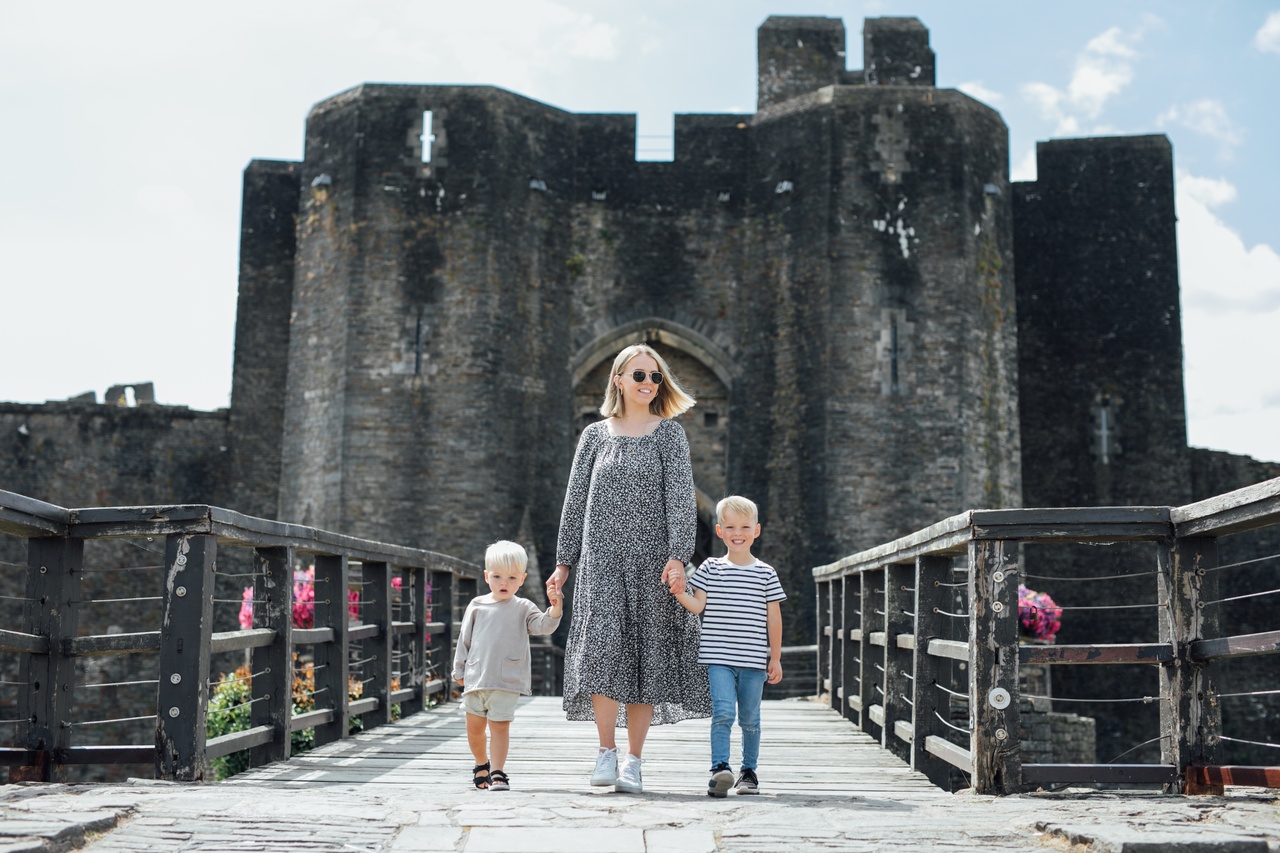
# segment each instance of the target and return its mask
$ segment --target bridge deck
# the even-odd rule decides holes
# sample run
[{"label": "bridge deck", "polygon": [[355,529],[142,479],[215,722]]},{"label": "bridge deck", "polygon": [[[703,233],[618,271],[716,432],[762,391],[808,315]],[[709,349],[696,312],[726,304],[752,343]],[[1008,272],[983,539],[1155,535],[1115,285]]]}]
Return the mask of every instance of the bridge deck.
[{"label": "bridge deck", "polygon": [[1190,798],[1135,794],[1028,795],[999,798],[947,794],[934,788],[820,703],[801,701],[765,702],[760,796],[712,800],[703,793],[708,762],[708,721],[695,721],[653,729],[646,751],[644,796],[618,794],[586,785],[595,747],[592,724],[565,722],[556,698],[535,698],[523,702],[513,727],[510,793],[472,790],[464,727],[457,706],[431,711],[218,784],[190,785],[136,781],[122,785],[0,785],[0,851],[64,850],[82,840],[93,853],[159,853],[163,851],[463,851],[467,853],[771,853],[778,851],[993,850],[1132,849],[1135,842],[1192,849],[1280,850],[1280,811],[1269,795]]}]

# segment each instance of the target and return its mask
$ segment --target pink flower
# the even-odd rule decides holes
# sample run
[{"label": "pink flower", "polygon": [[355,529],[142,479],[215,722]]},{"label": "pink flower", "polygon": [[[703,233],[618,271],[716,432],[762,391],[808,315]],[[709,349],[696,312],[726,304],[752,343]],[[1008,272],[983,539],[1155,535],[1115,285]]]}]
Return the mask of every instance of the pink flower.
[{"label": "pink flower", "polygon": [[293,590],[292,622],[294,627],[305,629],[312,628],[314,624],[314,564],[305,570],[295,574],[295,580]]},{"label": "pink flower", "polygon": [[1018,592],[1019,598],[1018,603],[1019,623],[1021,633],[1046,642],[1053,642],[1061,626],[1061,616],[1062,610],[1047,593],[1040,593],[1020,585]]},{"label": "pink flower", "polygon": [[244,587],[242,594],[242,602],[238,616],[238,620],[242,630],[249,630],[253,628],[254,615],[253,608],[253,586]]}]

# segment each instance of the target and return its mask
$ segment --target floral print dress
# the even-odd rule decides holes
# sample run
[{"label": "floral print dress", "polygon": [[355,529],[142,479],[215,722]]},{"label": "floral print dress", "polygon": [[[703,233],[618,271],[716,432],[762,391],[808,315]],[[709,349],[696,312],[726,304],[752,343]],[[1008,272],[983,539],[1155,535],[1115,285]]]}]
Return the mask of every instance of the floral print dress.
[{"label": "floral print dress", "polygon": [[696,534],[696,505],[687,438],[678,423],[664,419],[651,434],[635,437],[612,434],[607,420],[587,426],[579,441],[563,506],[556,562],[574,567],[571,623],[565,653],[563,706],[569,720],[594,720],[591,697],[597,693],[619,702],[618,726],[626,726],[626,703],[653,704],[655,725],[711,716],[711,706],[705,667],[698,665],[699,621],[679,604],[660,579],[666,562],[673,558],[687,562],[693,554]]}]

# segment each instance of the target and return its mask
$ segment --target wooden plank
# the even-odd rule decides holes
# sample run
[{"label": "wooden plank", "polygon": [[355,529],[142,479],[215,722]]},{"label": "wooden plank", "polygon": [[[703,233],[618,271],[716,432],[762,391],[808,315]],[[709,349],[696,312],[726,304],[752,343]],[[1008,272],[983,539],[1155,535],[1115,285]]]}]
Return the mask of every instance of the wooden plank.
[{"label": "wooden plank", "polygon": [[164,600],[157,700],[155,770],[156,778],[173,781],[204,781],[209,768],[205,748],[210,659],[216,541],[212,535],[173,534],[166,538]]},{"label": "wooden plank", "polygon": [[1000,525],[988,527],[974,526],[973,538],[979,540],[1013,540],[1025,542],[1043,542],[1103,544],[1140,541],[1161,541],[1171,537],[1173,528],[1166,522],[1148,522],[1144,523],[1082,524],[1054,526],[1030,525]]},{"label": "wooden plank", "polygon": [[444,622],[429,622],[425,624],[424,635],[438,635],[447,633],[448,627]]},{"label": "wooden plank", "polygon": [[242,731],[230,733],[208,740],[206,747],[206,756],[209,760],[247,749],[269,745],[275,738],[275,729],[269,725],[258,725]]},{"label": "wooden plank", "polygon": [[944,657],[927,653],[935,643],[949,643],[957,648],[958,659],[968,661],[967,644],[934,639],[948,630],[947,618],[938,611],[949,608],[950,588],[941,585],[950,582],[952,557],[922,556],[916,559],[914,610],[916,614],[914,644],[918,652],[913,655],[912,706],[912,730],[914,737],[912,745],[910,767],[923,773],[939,788],[948,788],[951,765],[925,749],[929,737],[944,739],[946,728],[942,721],[950,719],[950,698],[935,686],[950,683],[949,671],[953,665],[944,663]]},{"label": "wooden plank", "polygon": [[925,748],[928,753],[969,774],[973,774],[973,764],[970,751],[955,745],[941,737],[930,735],[925,740]]},{"label": "wooden plank", "polygon": [[822,579],[845,574],[853,574],[868,570],[881,569],[886,563],[907,563],[924,554],[963,553],[963,547],[971,537],[971,510],[948,518],[921,530],[880,546],[852,554],[834,563],[813,568],[814,579]]},{"label": "wooden plank", "polygon": [[1195,503],[1172,509],[1170,515],[1178,538],[1211,535],[1217,537],[1263,527],[1280,522],[1280,478],[1274,478],[1261,483],[1249,486]]},{"label": "wooden plank", "polygon": [[153,765],[155,758],[155,745],[125,745],[73,746],[60,751],[58,757],[59,763],[70,765],[103,765],[140,764]]},{"label": "wooden plank", "polygon": [[410,621],[393,621],[391,625],[390,635],[395,636],[410,633],[414,630],[414,622]]},{"label": "wooden plank", "polygon": [[905,743],[909,744],[913,743],[913,734],[914,730],[911,722],[904,720],[899,720],[894,723],[893,729],[895,736]]},{"label": "wooden plank", "polygon": [[313,645],[334,642],[335,634],[333,628],[323,627],[322,628],[300,629],[295,628],[291,630],[291,638],[294,645]]},{"label": "wooden plank", "polygon": [[69,656],[78,657],[154,652],[160,649],[161,635],[159,631],[126,634],[94,635],[63,639],[63,653]]},{"label": "wooden plank", "polygon": [[868,715],[873,722],[880,726],[884,726],[885,720],[885,710],[882,705],[874,704],[868,710]]},{"label": "wooden plank", "polygon": [[[368,730],[391,722],[390,684],[393,673],[393,635],[390,629],[392,621],[392,591],[388,563],[369,561],[362,566],[359,610],[361,619],[374,631],[363,643],[361,648],[362,664],[356,676],[364,685],[364,699],[376,699],[376,704],[361,716],[363,727]],[[353,642],[357,636],[353,631],[350,638]]]},{"label": "wooden plank", "polygon": [[861,698],[857,696],[850,696],[847,700],[848,707],[854,711],[860,714],[863,708]]},{"label": "wooden plank", "polygon": [[1100,528],[1117,525],[1165,525],[1165,533],[1169,534],[1170,508],[1162,506],[1101,506],[1097,507],[1059,507],[974,510],[972,514],[972,525],[976,528],[1018,528],[1031,527],[1064,529],[1073,527]]},{"label": "wooden plank", "polygon": [[887,633],[884,631],[872,631],[869,635],[868,640],[869,644],[881,647],[886,647]]},{"label": "wooden plank", "polygon": [[64,537],[68,535],[71,518],[70,510],[66,508],[0,489],[0,533],[26,538],[49,537]]},{"label": "wooden plank", "polygon": [[372,638],[377,638],[381,636],[382,632],[382,626],[375,624],[367,624],[362,623],[351,625],[348,630],[347,642],[358,642]]},{"label": "wooden plank", "polygon": [[[1189,786],[1185,768],[1192,765],[1217,766],[1221,749],[1218,744],[1222,726],[1221,708],[1212,690],[1207,663],[1181,657],[1159,668],[1161,739],[1161,762],[1176,767],[1175,778],[1165,785],[1166,793],[1222,793],[1221,786],[1204,789]],[[1217,598],[1218,573],[1210,570],[1217,565],[1217,544],[1215,538],[1182,538],[1156,550],[1159,572],[1157,577],[1159,640],[1181,649],[1218,633],[1218,608],[1202,606],[1202,602]]]},{"label": "wooden plank", "polygon": [[20,632],[0,629],[0,651],[8,651],[31,654],[47,654],[49,647],[48,637]]},{"label": "wooden plank", "polygon": [[290,722],[290,732],[297,731],[330,723],[334,719],[335,713],[330,707],[306,712],[293,716]]},{"label": "wooden plank", "polygon": [[1149,644],[1041,645],[1020,645],[1018,650],[1020,663],[1049,664],[1153,664],[1174,660],[1174,650],[1172,645],[1165,643]]},{"label": "wooden plank", "polygon": [[1113,764],[1022,764],[1023,781],[1029,785],[1064,783],[1129,784],[1170,784],[1176,779],[1176,768],[1171,765]]},{"label": "wooden plank", "polygon": [[915,562],[906,565],[892,564],[886,568],[885,591],[882,606],[885,612],[884,649],[884,694],[882,698],[884,713],[882,745],[906,764],[911,764],[911,749],[909,743],[904,743],[894,735],[896,723],[912,721],[912,701],[913,656],[910,649],[903,649],[897,642],[897,638],[905,636],[909,640],[913,639],[915,604]]},{"label": "wooden plank", "polygon": [[378,698],[374,697],[370,697],[348,702],[348,712],[352,715],[359,715],[369,713],[377,709],[379,702]]},{"label": "wooden plank", "polygon": [[350,577],[347,557],[340,555],[316,555],[314,566],[316,588],[330,591],[324,598],[316,597],[314,612],[314,626],[328,628],[333,634],[333,642],[313,646],[316,696],[323,696],[334,712],[330,720],[315,726],[316,746],[341,740],[349,736],[348,683],[349,673],[348,610],[347,591]]},{"label": "wooden plank", "polygon": [[70,746],[73,721],[70,716],[76,683],[76,661],[63,652],[64,640],[77,635],[83,572],[83,541],[75,538],[32,538],[27,540],[27,569],[21,634],[47,638],[47,647],[43,654],[22,654],[19,663],[18,717],[28,721],[26,726],[12,729],[14,745],[43,751],[54,759],[41,761],[39,778],[27,777],[26,781],[61,781],[65,775],[56,765],[57,752]]},{"label": "wooden plank", "polygon": [[1188,787],[1213,788],[1227,785],[1272,788],[1280,788],[1280,767],[1270,766],[1189,766],[1186,770],[1188,778]]},{"label": "wooden plank", "polygon": [[[212,633],[210,641],[212,654],[266,647],[276,641],[277,632],[269,628],[256,628],[254,629]],[[261,605],[268,599],[264,597],[253,599]]]},{"label": "wooden plank", "polygon": [[895,645],[897,649],[913,650],[916,648],[914,635],[907,633],[900,633],[895,636]]},{"label": "wooden plank", "polygon": [[849,639],[855,642],[862,642],[863,638],[863,632],[861,628],[852,628],[848,630]]},{"label": "wooden plank", "polygon": [[389,704],[396,705],[415,698],[419,692],[417,688],[408,688],[389,692]]},{"label": "wooden plank", "polygon": [[1194,641],[1190,646],[1190,657],[1194,660],[1203,661],[1266,654],[1280,652],[1280,630],[1260,633]]},{"label": "wooden plank", "polygon": [[971,751],[974,769],[973,786],[975,793],[996,795],[1018,793],[1021,789],[1019,734],[1021,730],[1018,691],[1018,569],[1016,561],[1019,543],[1002,540],[983,540],[970,543],[969,551],[969,660],[970,694],[974,699],[971,709],[972,720]]},{"label": "wooden plank", "polygon": [[[404,698],[392,697],[392,701],[399,703],[401,716],[406,717],[425,710],[427,697],[422,687],[427,671],[427,633],[430,617],[426,600],[427,572],[423,569],[408,569],[404,571],[401,591],[402,603],[409,606],[411,619],[408,623],[411,633],[408,638],[400,641],[402,647],[408,653],[409,669],[402,675],[401,686],[411,694]],[[403,608],[400,615],[404,615]]]},{"label": "wooden plank", "polygon": [[969,659],[969,644],[966,642],[936,639],[928,639],[927,654],[933,656],[963,661],[967,663]]},{"label": "wooden plank", "polygon": [[288,547],[260,547],[253,550],[254,581],[253,592],[255,634],[259,634],[251,655],[251,672],[263,674],[253,678],[251,684],[250,730],[266,729],[273,734],[270,738],[250,745],[249,766],[260,766],[288,758],[291,750],[292,687],[294,679],[292,648],[293,599],[295,551]]},{"label": "wooden plank", "polygon": [[[860,706],[864,711],[859,720],[861,730],[883,744],[883,724],[872,718],[870,710],[881,703],[884,691],[884,654],[865,640],[857,649],[859,674],[858,691]],[[868,640],[884,629],[884,598],[885,572],[883,566],[875,569],[867,569],[849,577],[850,585],[858,590],[859,600],[858,624],[862,628],[864,637]]]}]

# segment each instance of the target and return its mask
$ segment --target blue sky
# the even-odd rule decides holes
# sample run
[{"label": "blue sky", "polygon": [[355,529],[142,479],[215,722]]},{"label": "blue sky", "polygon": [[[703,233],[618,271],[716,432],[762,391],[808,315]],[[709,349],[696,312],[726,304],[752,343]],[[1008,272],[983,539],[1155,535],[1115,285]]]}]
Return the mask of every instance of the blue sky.
[{"label": "blue sky", "polygon": [[4,296],[0,400],[39,402],[128,382],[155,381],[159,402],[209,409],[228,404],[235,308],[241,171],[252,158],[300,159],[309,105],[363,81],[494,84],[576,112],[637,112],[644,136],[669,136],[674,112],[752,112],[755,104],[755,30],[769,14],[841,16],[849,33],[849,66],[860,68],[862,19],[882,15],[915,15],[930,29],[939,86],[962,89],[1000,110],[1010,130],[1012,178],[1034,179],[1034,142],[1055,137],[1163,132],[1174,141],[1190,443],[1280,461],[1280,375],[1272,341],[1280,331],[1280,172],[1274,152],[1280,151],[1280,2],[1233,0],[1085,0],[1073,4],[936,0],[855,2],[566,0],[286,2],[234,0],[198,6],[168,2],[0,2],[0,95],[5,105],[0,143],[0,291]]}]

